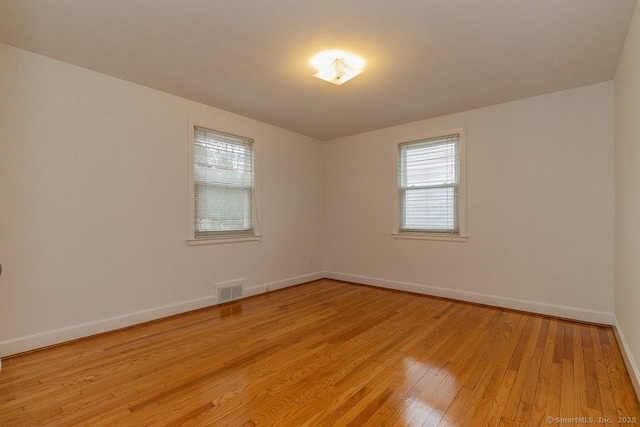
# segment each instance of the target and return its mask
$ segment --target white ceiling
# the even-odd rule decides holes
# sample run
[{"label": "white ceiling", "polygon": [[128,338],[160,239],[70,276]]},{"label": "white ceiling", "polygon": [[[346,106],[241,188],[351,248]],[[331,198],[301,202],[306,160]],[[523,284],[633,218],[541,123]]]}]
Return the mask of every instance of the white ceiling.
[{"label": "white ceiling", "polygon": [[[612,79],[637,0],[326,0],[314,1],[293,0],[0,0],[0,38],[1,42],[227,110],[324,140]],[[309,60],[317,51],[341,47],[364,57],[368,62],[364,73],[340,87],[313,78]]]}]

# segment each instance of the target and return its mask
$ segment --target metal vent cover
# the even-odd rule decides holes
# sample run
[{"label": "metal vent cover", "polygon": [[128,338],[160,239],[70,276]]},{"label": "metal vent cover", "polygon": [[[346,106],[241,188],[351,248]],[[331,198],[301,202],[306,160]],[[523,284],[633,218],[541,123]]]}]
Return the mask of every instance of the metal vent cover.
[{"label": "metal vent cover", "polygon": [[240,298],[243,296],[243,287],[240,283],[239,285],[228,286],[224,287],[218,287],[218,302],[222,303]]}]

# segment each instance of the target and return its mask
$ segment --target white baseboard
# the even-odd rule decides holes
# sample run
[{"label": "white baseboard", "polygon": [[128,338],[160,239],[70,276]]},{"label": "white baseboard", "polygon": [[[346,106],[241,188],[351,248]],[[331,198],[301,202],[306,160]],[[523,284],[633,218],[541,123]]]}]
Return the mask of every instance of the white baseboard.
[{"label": "white baseboard", "polygon": [[413,283],[402,282],[335,272],[325,271],[324,276],[327,278],[381,287],[458,300],[489,305],[563,318],[608,325],[613,325],[613,317],[612,313],[584,309],[573,307],[503,297],[445,288],[436,287]]},{"label": "white baseboard", "polygon": [[162,306],[98,320],[79,324],[7,340],[0,342],[0,355],[7,356],[89,336],[122,328],[188,311],[210,306],[216,303],[216,295],[205,297]]},{"label": "white baseboard", "polygon": [[640,371],[635,361],[621,327],[615,314],[613,316],[613,321],[614,331],[620,347],[622,355],[628,371],[637,396],[640,398]]},{"label": "white baseboard", "polygon": [[[3,357],[52,345],[122,328],[213,305],[217,304],[217,298],[214,294],[204,297],[121,315],[38,333],[26,336],[0,341],[0,356]],[[245,288],[245,297],[279,289],[314,280],[324,278],[322,271],[316,273],[294,277],[253,287]]]},{"label": "white baseboard", "polygon": [[251,296],[284,288],[312,281],[323,279],[325,276],[323,271],[300,276],[299,276],[255,286],[245,288],[244,293],[245,297]]}]

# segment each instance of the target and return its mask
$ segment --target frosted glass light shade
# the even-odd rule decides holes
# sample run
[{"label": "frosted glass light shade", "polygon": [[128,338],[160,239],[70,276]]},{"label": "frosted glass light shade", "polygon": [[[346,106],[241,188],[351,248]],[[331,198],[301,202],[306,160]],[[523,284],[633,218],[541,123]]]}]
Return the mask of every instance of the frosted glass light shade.
[{"label": "frosted glass light shade", "polygon": [[361,58],[347,52],[339,51],[325,51],[318,54],[311,59],[311,64],[319,70],[314,76],[321,79],[334,84],[340,85],[348,81],[361,73],[365,61]]}]

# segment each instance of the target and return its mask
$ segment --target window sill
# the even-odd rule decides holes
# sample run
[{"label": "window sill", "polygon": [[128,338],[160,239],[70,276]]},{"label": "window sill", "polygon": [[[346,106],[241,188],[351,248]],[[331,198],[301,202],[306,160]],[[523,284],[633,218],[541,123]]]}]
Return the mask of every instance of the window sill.
[{"label": "window sill", "polygon": [[469,236],[463,235],[452,235],[429,233],[392,233],[392,237],[395,239],[422,240],[446,241],[455,242],[465,242]]},{"label": "window sill", "polygon": [[187,244],[190,246],[211,245],[216,244],[235,243],[244,242],[257,241],[261,242],[263,236],[259,235],[252,235],[254,236],[232,237],[217,238],[195,239],[187,239]]}]

